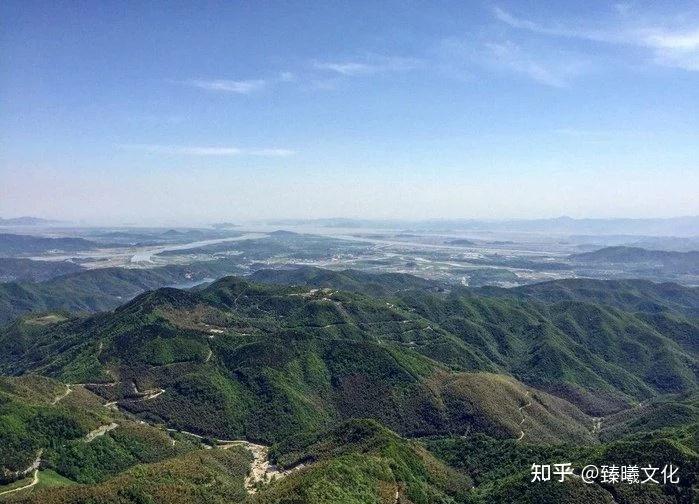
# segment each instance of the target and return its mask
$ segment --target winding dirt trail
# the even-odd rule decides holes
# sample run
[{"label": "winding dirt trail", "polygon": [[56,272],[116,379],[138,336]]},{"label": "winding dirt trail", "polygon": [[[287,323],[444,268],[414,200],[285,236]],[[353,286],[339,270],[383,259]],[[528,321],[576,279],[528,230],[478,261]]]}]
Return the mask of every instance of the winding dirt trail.
[{"label": "winding dirt trail", "polygon": [[[286,470],[280,469],[269,461],[269,447],[244,440],[226,440],[213,438],[214,448],[225,449],[241,446],[250,451],[253,457],[249,473],[245,480],[245,488],[250,495],[256,493],[259,484],[268,482],[285,476],[304,467],[303,463]],[[118,424],[114,422],[108,425],[103,425],[87,434],[85,441],[90,442],[97,438],[118,427]],[[140,391],[134,386],[134,391],[141,396],[135,401],[145,401],[155,399],[166,391],[162,388]],[[164,429],[170,433],[178,433],[191,436],[203,441],[205,436],[186,431],[169,428]],[[105,407],[119,410],[117,401],[111,401],[104,404]],[[172,445],[176,444],[173,438]],[[213,448],[207,445],[204,447]]]},{"label": "winding dirt trail", "polygon": [[75,385],[81,386],[88,387],[86,386],[101,387],[114,387],[124,382],[120,381],[116,381],[114,382],[107,382],[103,383],[97,382],[92,382],[78,383]]},{"label": "winding dirt trail", "polygon": [[27,489],[32,487],[38,483],[39,479],[38,475],[39,471],[38,469],[35,469],[33,474],[33,478],[32,482],[24,486],[9,490],[1,492],[0,491],[0,496],[5,495]]},{"label": "winding dirt trail", "polygon": [[133,386],[135,392],[139,397],[134,401],[146,401],[154,399],[158,397],[164,393],[165,389],[160,388],[141,391],[137,389],[135,383]]},{"label": "winding dirt trail", "polygon": [[165,391],[165,389],[159,389],[156,391],[148,391],[145,396],[141,399],[142,401],[151,400],[156,398],[163,394]]},{"label": "winding dirt trail", "polygon": [[32,464],[25,470],[14,473],[19,476],[25,477],[24,475],[28,474],[32,471],[34,471],[33,476],[33,481],[26,485],[13,489],[0,492],[0,495],[4,495],[26,489],[32,487],[38,483],[38,474],[39,468],[41,464],[41,457],[43,453],[43,449],[40,449],[37,454],[36,458]]},{"label": "winding dirt trail", "polygon": [[53,400],[51,404],[54,405],[58,404],[61,400],[68,396],[73,390],[70,384],[66,384],[66,392],[58,396]]},{"label": "winding dirt trail", "polygon": [[530,392],[528,389],[525,394],[525,397],[528,398],[528,402],[518,408],[518,410],[522,417],[519,423],[520,429],[520,434],[518,438],[517,437],[517,442],[521,441],[525,435],[524,431],[521,426],[524,422],[526,418],[523,412],[524,408],[531,406]]},{"label": "winding dirt trail", "polygon": [[102,436],[108,432],[117,428],[118,424],[114,422],[110,423],[111,424],[101,426],[94,430],[89,432],[85,437],[85,442],[90,443],[95,439]]}]

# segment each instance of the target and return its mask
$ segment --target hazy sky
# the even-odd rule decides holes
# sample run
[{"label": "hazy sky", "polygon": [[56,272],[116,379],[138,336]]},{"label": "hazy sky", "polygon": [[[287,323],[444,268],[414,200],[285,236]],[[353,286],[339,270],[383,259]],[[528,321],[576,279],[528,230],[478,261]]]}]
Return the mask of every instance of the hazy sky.
[{"label": "hazy sky", "polygon": [[669,216],[699,214],[699,4],[695,2],[510,2],[375,2],[124,2],[3,0],[0,13],[0,216],[32,215],[97,222],[172,221],[188,222],[276,217],[375,217],[379,218],[605,216]]}]

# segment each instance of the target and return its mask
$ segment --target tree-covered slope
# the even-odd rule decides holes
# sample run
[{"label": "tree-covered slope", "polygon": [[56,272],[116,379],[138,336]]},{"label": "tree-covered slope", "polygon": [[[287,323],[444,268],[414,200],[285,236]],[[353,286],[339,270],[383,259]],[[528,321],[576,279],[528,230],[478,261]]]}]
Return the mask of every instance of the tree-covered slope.
[{"label": "tree-covered slope", "polygon": [[699,288],[681,286],[674,283],[656,283],[645,280],[596,280],[579,278],[558,280],[538,283],[507,289],[488,287],[478,290],[479,294],[539,301],[549,303],[564,301],[577,301],[600,304],[617,308],[625,311],[651,313],[676,313],[691,317],[699,317]]},{"label": "tree-covered slope", "polygon": [[145,503],[180,504],[225,504],[246,502],[247,496],[244,486],[245,477],[249,469],[249,453],[242,448],[226,450],[207,450],[201,449],[150,463],[140,463],[98,483],[82,485],[68,485],[63,481],[45,483],[40,476],[40,483],[33,491],[24,491],[5,497],[6,501],[0,496],[0,502],[35,504],[79,504],[88,503],[111,504],[141,504]]},{"label": "tree-covered slope", "polygon": [[[587,503],[630,504],[692,504],[697,495],[699,464],[698,424],[695,419],[686,426],[653,430],[625,437],[617,437],[601,445],[536,445],[496,440],[480,433],[467,438],[459,437],[433,438],[422,440],[429,451],[449,466],[466,473],[475,486],[465,501],[471,504],[583,504]],[[625,482],[603,483],[598,475],[593,483],[583,483],[580,477],[581,469],[587,465],[602,466],[664,467],[669,464],[677,468],[677,482],[664,484],[660,474],[655,478],[661,483],[631,484]],[[566,477],[563,483],[554,474],[548,482],[532,482],[532,467],[533,463],[548,465],[570,463],[575,475]],[[645,479],[642,470],[640,480]]]},{"label": "tree-covered slope", "polygon": [[69,252],[99,248],[98,244],[82,238],[66,237],[55,238],[30,235],[23,235],[4,233],[0,233],[0,256],[9,256],[46,253],[54,251]]},{"label": "tree-covered slope", "polygon": [[[456,291],[446,295],[410,293],[401,298],[413,311],[460,338],[470,348],[479,349],[498,369],[508,371],[524,382],[546,389],[570,400],[596,415],[612,411],[623,403],[632,403],[659,393],[684,391],[695,387],[697,382],[697,360],[693,345],[699,332],[698,320],[679,317],[673,323],[667,317],[652,324],[644,314],[638,315],[595,303],[568,301],[548,304],[470,295]],[[441,359],[446,361],[452,358],[445,355]]]},{"label": "tree-covered slope", "polygon": [[[69,381],[135,383],[139,390],[160,388],[167,391],[154,402],[129,404],[127,389],[120,397],[128,409],[199,433],[274,441],[291,434],[349,418],[370,417],[405,435],[423,435],[476,429],[501,437],[516,437],[526,388],[515,380],[492,381],[488,373],[508,374],[539,390],[534,398],[545,396],[561,430],[549,428],[531,429],[541,439],[582,439],[587,433],[586,418],[573,404],[598,417],[661,393],[680,392],[696,387],[696,356],[688,348],[631,314],[593,304],[570,302],[550,306],[502,299],[413,291],[398,299],[382,299],[355,293],[253,284],[231,276],[197,292],[163,289],[142,295],[112,313],[47,325],[17,322],[0,333],[0,341],[7,350],[0,358],[0,371],[7,373],[37,371]],[[511,404],[504,414],[484,407],[489,390],[500,404]],[[548,422],[543,414],[531,416],[540,427]],[[556,403],[544,390],[565,400]]]},{"label": "tree-covered slope", "polygon": [[76,384],[68,385],[37,375],[25,375],[21,377],[0,377],[0,485],[31,477],[33,470],[51,470],[76,483],[95,483],[111,477],[136,464],[156,461],[190,451],[196,447],[186,442],[174,446],[166,432],[140,423],[135,419],[112,408],[104,408],[105,400],[88,391],[85,386]]},{"label": "tree-covered slope", "polygon": [[[476,348],[408,310],[358,294],[322,292],[252,284],[228,277],[199,292],[164,289],[142,295],[111,314],[55,323],[47,326],[19,322],[5,329],[1,339],[7,350],[0,363],[4,373],[20,373],[34,370],[72,382],[112,382],[115,378],[125,386],[92,387],[98,394],[114,394],[124,408],[154,420],[199,433],[271,441],[310,429],[322,428],[342,419],[370,417],[403,434],[416,435],[482,430],[501,437],[519,436],[520,407],[528,402],[527,389],[519,382],[476,371],[494,371],[495,365]],[[541,392],[535,392],[530,417],[534,426],[529,435],[543,439],[586,439],[590,420],[572,405]],[[152,402],[129,401],[131,382],[140,390],[162,388],[166,392]],[[437,359],[444,354],[455,362],[448,364]],[[561,426],[553,430],[543,427],[545,423]],[[487,407],[490,398],[499,407]],[[547,406],[539,409],[539,397]]]},{"label": "tree-covered slope", "polygon": [[30,282],[45,281],[57,276],[79,272],[83,270],[81,266],[69,261],[42,261],[23,258],[6,258],[0,257],[0,282]]},{"label": "tree-covered slope", "polygon": [[625,266],[641,265],[661,271],[671,273],[684,273],[695,274],[699,273],[699,251],[682,252],[658,250],[649,250],[637,247],[619,246],[613,246],[594,251],[571,255],[570,260],[577,262],[591,264],[621,264]]},{"label": "tree-covered slope", "polygon": [[0,283],[0,325],[9,323],[18,317],[29,313],[51,311],[67,311],[75,313],[104,311],[113,309],[146,290],[170,285],[189,284],[199,281],[218,277],[236,270],[235,261],[220,260],[197,263],[185,266],[173,265],[150,269],[105,268],[89,270],[57,277],[41,282],[18,282]]},{"label": "tree-covered slope", "polygon": [[[165,288],[144,293],[113,311],[84,317],[30,315],[0,329],[0,375],[14,375],[0,379],[0,456],[7,474],[28,469],[40,457],[38,485],[0,498],[13,502],[104,502],[387,503],[508,503],[646,502],[650,504],[691,502],[696,466],[697,321],[677,306],[692,307],[691,295],[672,306],[660,290],[654,293],[663,310],[633,310],[654,291],[641,284],[629,298],[618,292],[607,306],[594,299],[599,288],[609,296],[615,285],[604,284],[583,297],[501,296],[465,289],[442,290],[408,278],[389,276],[363,279],[352,272],[330,273],[309,269],[295,273],[299,286],[261,284],[230,276],[194,291]],[[681,485],[637,488],[583,484],[573,478],[565,484],[531,485],[529,472],[532,463],[676,463],[684,469]],[[28,474],[15,474],[17,486],[32,483]],[[271,466],[265,464],[266,448],[248,442],[270,445]]]},{"label": "tree-covered slope", "polygon": [[389,296],[401,291],[413,289],[438,290],[443,290],[446,286],[434,281],[427,280],[413,275],[397,273],[370,273],[354,270],[335,271],[314,267],[303,266],[289,269],[279,269],[275,270],[265,269],[259,270],[250,275],[250,280],[254,282],[290,285],[306,285],[321,288],[331,288],[345,291],[360,292],[375,296]]},{"label": "tree-covered slope", "polygon": [[347,504],[411,502],[418,503],[440,503],[463,502],[472,486],[469,478],[440,462],[419,443],[401,438],[376,422],[364,420],[356,420],[341,424],[327,431],[316,432],[290,438],[274,446],[271,455],[274,460],[283,467],[295,468],[302,464],[306,467],[267,487],[250,500],[256,504],[270,503],[288,504],[295,503],[318,504],[331,502]]}]

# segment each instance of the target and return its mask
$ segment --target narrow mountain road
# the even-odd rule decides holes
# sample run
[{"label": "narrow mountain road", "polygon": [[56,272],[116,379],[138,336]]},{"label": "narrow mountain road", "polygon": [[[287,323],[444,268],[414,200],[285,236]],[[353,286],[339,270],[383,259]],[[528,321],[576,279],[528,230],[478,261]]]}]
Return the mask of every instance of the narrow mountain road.
[{"label": "narrow mountain road", "polygon": [[138,390],[135,385],[133,385],[135,393],[140,397],[134,401],[146,401],[154,399],[158,397],[164,393],[165,389],[160,388],[141,391]]},{"label": "narrow mountain road", "polygon": [[528,398],[528,402],[524,405],[519,407],[518,410],[522,417],[519,423],[520,427],[520,434],[518,438],[517,437],[517,442],[521,441],[524,437],[525,433],[521,426],[524,422],[526,418],[523,412],[524,408],[531,406],[530,392],[528,389],[525,394],[525,397]]},{"label": "narrow mountain road", "polygon": [[90,443],[95,439],[102,436],[108,432],[117,428],[118,424],[113,422],[109,424],[101,426],[94,430],[89,432],[85,437],[85,442]]},{"label": "narrow mountain road", "polygon": [[70,384],[66,384],[66,392],[58,396],[52,401],[52,405],[56,405],[57,404],[63,399],[69,395],[73,390]]},{"label": "narrow mountain road", "polygon": [[38,480],[38,471],[41,464],[41,457],[43,453],[43,449],[40,449],[37,454],[36,458],[32,464],[26,469],[22,471],[19,471],[14,474],[23,478],[32,471],[34,471],[34,476],[32,482],[24,486],[9,490],[1,492],[0,491],[0,495],[3,495],[22,490],[29,488],[37,484]]},{"label": "narrow mountain road", "polygon": [[1,492],[0,491],[0,496],[5,495],[23,490],[30,488],[37,484],[39,480],[38,476],[39,470],[35,469],[33,474],[33,478],[32,482],[24,486],[9,490]]},{"label": "narrow mountain road", "polygon": [[[269,461],[269,447],[244,440],[234,440],[212,439],[215,443],[214,448],[227,449],[237,446],[241,446],[250,451],[253,457],[249,474],[245,480],[245,487],[249,494],[256,493],[258,484],[268,482],[285,476],[304,467],[304,464],[300,464],[287,470],[281,470]],[[86,435],[85,441],[90,442],[95,439],[118,427],[116,423],[100,426]],[[156,389],[140,392],[134,387],[135,392],[144,396],[135,400],[142,401],[154,399],[164,393],[165,389]],[[178,433],[188,435],[203,441],[205,437],[201,435],[186,431],[169,428],[164,429],[170,433]],[[104,403],[105,407],[118,409],[117,401]],[[174,446],[174,438],[171,442]],[[212,447],[206,445],[207,449]]]},{"label": "narrow mountain road", "polygon": [[191,432],[180,430],[170,428],[166,428],[167,432],[184,434],[187,435],[194,437],[198,439],[204,439],[204,436],[196,434],[195,434]]},{"label": "narrow mountain road", "polygon": [[147,391],[146,395],[141,399],[141,400],[145,401],[154,399],[158,397],[164,393],[166,389],[159,389],[155,391]]},{"label": "narrow mountain road", "polygon": [[119,381],[114,381],[116,382],[97,383],[99,382],[90,383],[92,382],[80,383],[79,383],[75,385],[81,386],[88,387],[86,386],[103,387],[113,387],[123,382]]},{"label": "narrow mountain road", "polygon": [[238,309],[238,301],[241,296],[247,291],[247,288],[243,288],[240,293],[234,298],[233,303],[232,310],[230,311],[237,311]]}]

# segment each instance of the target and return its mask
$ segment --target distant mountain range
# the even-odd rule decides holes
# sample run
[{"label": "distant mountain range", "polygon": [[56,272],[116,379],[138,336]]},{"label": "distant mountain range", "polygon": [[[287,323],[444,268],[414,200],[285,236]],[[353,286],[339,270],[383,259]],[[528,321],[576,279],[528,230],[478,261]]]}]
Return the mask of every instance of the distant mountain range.
[{"label": "distant mountain range", "polygon": [[550,303],[573,301],[587,303],[598,303],[624,311],[652,314],[675,312],[690,317],[699,318],[699,288],[682,286],[674,283],[657,283],[645,280],[602,280],[578,278],[548,281],[511,288],[490,287],[466,288],[405,274],[393,273],[371,273],[355,270],[334,271],[310,266],[303,266],[289,269],[267,269],[259,270],[248,277],[251,281],[265,283],[289,285],[303,285],[324,288],[331,288],[362,293],[375,296],[394,296],[416,291],[423,292],[443,293],[454,292],[463,295],[510,298],[525,301],[536,301]]},{"label": "distant mountain range", "polygon": [[[104,268],[85,270],[79,267],[77,272],[56,276],[40,282],[24,279],[6,283],[0,283],[0,326],[24,314],[39,311],[66,311],[75,313],[111,310],[146,290],[175,285],[191,285],[237,271],[235,264],[224,260],[208,261],[190,265],[171,265],[149,269]],[[28,264],[26,275],[47,275],[46,265],[38,272],[33,264]],[[64,263],[53,263],[58,267]],[[33,267],[33,273],[28,269]]]},{"label": "distant mountain range", "polygon": [[471,219],[438,219],[418,221],[347,219],[342,218],[332,219],[300,220],[273,220],[268,223],[275,225],[295,225],[304,224],[325,227],[371,228],[380,228],[425,231],[459,231],[526,232],[562,234],[619,235],[675,236],[699,236],[699,216],[691,216],[671,218],[629,219],[578,219],[565,217],[542,219],[481,220]]},{"label": "distant mountain range", "polygon": [[606,264],[621,265],[628,268],[642,266],[672,271],[674,273],[699,274],[699,251],[679,252],[672,251],[650,250],[637,247],[618,246],[614,247],[608,247],[595,251],[571,255],[570,259],[576,262],[588,264],[602,265]]},{"label": "distant mountain range", "polygon": [[240,225],[232,222],[221,222],[219,223],[215,223],[210,226],[214,228],[215,229],[226,229],[238,227]]},{"label": "distant mountain range", "polygon": [[0,226],[31,226],[58,224],[61,221],[49,220],[35,217],[27,216],[12,218],[5,219],[0,217]]},{"label": "distant mountain range", "polygon": [[82,238],[66,237],[56,237],[58,238],[14,234],[0,233],[0,256],[7,256],[25,254],[39,254],[52,251],[69,252],[99,248],[99,244]]},{"label": "distant mountain range", "polygon": [[[57,276],[78,272],[84,269],[77,264],[67,261],[39,261],[23,258],[4,258],[0,257],[0,282],[37,282],[45,281]],[[0,283],[0,293],[2,290],[2,284]]]}]

